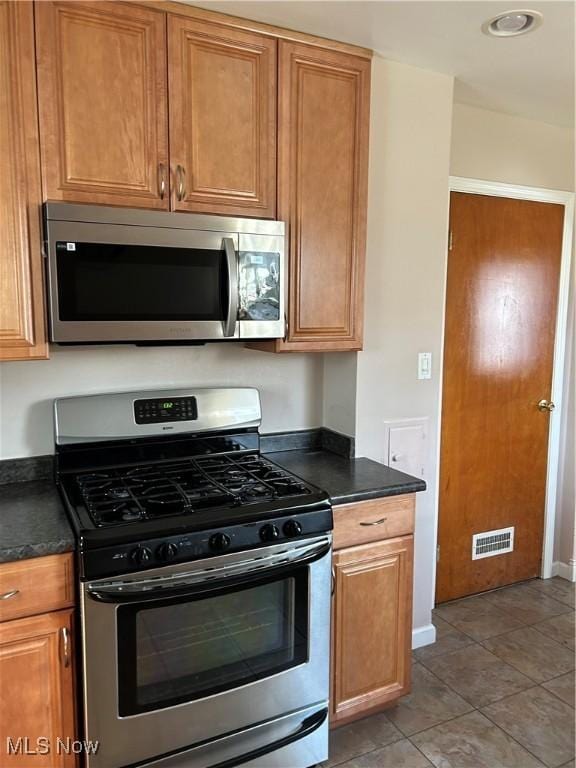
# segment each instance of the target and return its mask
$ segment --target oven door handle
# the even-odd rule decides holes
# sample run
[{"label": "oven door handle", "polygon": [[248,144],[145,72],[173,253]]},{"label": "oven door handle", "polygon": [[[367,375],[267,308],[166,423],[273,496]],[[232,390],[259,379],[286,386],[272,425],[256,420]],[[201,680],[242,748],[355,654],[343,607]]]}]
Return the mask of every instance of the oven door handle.
[{"label": "oven door handle", "polygon": [[227,315],[226,319],[223,323],[223,333],[224,337],[234,337],[236,330],[238,311],[239,298],[238,275],[238,266],[236,252],[233,238],[225,237],[223,243],[226,260],[228,279],[228,302]]},{"label": "oven door handle", "polygon": [[315,731],[326,721],[328,714],[327,707],[309,716],[302,721],[298,729],[293,733],[283,737],[270,744],[255,749],[239,757],[233,758],[216,764],[212,768],[232,768],[257,759],[284,747],[309,735]]},{"label": "oven door handle", "polygon": [[329,554],[331,550],[331,542],[329,538],[296,552],[280,552],[265,558],[258,558],[238,564],[237,569],[229,566],[218,569],[210,569],[174,576],[160,577],[139,581],[122,581],[114,583],[89,585],[87,591],[88,595],[96,601],[110,603],[130,603],[148,601],[181,596],[202,596],[209,593],[272,577],[278,578],[298,567],[310,564]]}]

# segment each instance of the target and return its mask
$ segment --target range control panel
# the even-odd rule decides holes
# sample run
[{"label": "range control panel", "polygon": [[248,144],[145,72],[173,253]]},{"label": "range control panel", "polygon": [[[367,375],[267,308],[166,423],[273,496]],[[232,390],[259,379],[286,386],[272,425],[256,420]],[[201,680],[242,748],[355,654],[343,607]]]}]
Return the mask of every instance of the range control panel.
[{"label": "range control panel", "polygon": [[81,567],[83,578],[99,578],[128,573],[161,566],[170,563],[191,561],[225,553],[257,548],[262,545],[277,544],[304,537],[331,531],[333,522],[331,508],[299,515],[243,524],[204,531],[193,532],[91,550],[83,553]]},{"label": "range control panel", "polygon": [[195,397],[179,397],[175,398],[165,399],[160,398],[154,399],[139,399],[134,401],[134,416],[136,424],[148,424],[179,421],[192,421],[198,418],[197,402]]}]

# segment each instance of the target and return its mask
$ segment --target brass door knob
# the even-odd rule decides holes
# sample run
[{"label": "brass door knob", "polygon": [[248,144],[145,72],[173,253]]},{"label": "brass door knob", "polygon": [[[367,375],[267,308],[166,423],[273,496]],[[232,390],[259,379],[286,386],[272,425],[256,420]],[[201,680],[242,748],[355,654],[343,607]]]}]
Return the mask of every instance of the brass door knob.
[{"label": "brass door knob", "polygon": [[555,404],[551,401],[545,400],[547,399],[543,399],[539,401],[538,405],[538,409],[542,412],[547,411],[552,412],[555,408]]}]

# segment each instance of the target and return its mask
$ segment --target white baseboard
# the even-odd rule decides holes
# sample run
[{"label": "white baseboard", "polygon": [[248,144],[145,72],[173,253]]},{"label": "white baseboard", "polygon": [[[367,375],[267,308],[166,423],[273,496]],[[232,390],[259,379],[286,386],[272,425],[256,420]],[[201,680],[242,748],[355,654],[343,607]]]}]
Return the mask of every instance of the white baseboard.
[{"label": "white baseboard", "polygon": [[558,576],[572,582],[576,582],[576,559],[572,559],[567,563],[559,561],[554,561],[552,565],[552,576]]},{"label": "white baseboard", "polygon": [[412,633],[412,650],[432,644],[436,641],[436,629],[433,624],[431,624],[414,629]]}]

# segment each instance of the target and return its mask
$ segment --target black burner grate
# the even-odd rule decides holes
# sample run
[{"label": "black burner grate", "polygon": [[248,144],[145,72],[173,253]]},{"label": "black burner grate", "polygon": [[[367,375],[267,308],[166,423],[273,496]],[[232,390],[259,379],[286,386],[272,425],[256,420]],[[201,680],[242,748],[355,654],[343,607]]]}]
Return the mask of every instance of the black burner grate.
[{"label": "black burner grate", "polygon": [[310,494],[309,489],[298,479],[259,456],[249,455],[233,458],[228,456],[190,459],[167,464],[144,465],[130,469],[112,469],[95,473],[78,475],[76,479],[83,502],[95,525],[101,527],[123,524],[170,515],[188,514],[215,506],[239,506],[289,496]]}]

